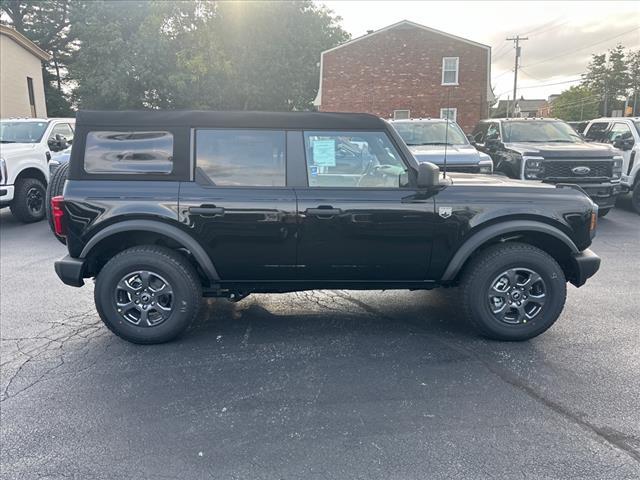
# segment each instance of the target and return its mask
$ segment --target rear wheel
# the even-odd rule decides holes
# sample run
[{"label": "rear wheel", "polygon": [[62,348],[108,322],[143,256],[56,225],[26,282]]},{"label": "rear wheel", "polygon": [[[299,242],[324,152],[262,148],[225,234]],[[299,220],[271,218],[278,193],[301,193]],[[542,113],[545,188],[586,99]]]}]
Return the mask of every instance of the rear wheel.
[{"label": "rear wheel", "polygon": [[[52,198],[63,194],[64,187],[68,174],[69,163],[66,163],[59,166],[52,175],[46,191],[46,216],[51,230],[55,235],[55,229],[51,212],[51,200]],[[64,243],[64,239],[56,235],[57,239]]]},{"label": "rear wheel", "polygon": [[35,178],[21,178],[16,184],[14,198],[10,206],[12,214],[19,220],[24,223],[31,223],[39,221],[43,219],[45,215],[45,208],[46,188],[43,182]]},{"label": "rear wheel", "polygon": [[508,243],[489,247],[472,260],[464,272],[461,286],[464,310],[468,319],[483,336],[499,340],[516,341],[527,340],[544,332],[556,321],[564,306],[566,295],[566,280],[562,269],[554,259],[542,250],[527,244],[515,243]]},{"label": "rear wheel", "polygon": [[598,212],[598,216],[600,217],[604,217],[605,216],[610,212],[612,208],[610,207],[608,208],[600,208]]},{"label": "rear wheel", "polygon": [[197,315],[202,297],[201,284],[193,267],[186,258],[168,248],[155,246],[140,246],[130,248],[113,257],[102,269],[97,277],[94,294],[97,310],[104,323],[113,333],[130,342],[142,344],[153,344],[166,342],[175,338],[188,328]]}]

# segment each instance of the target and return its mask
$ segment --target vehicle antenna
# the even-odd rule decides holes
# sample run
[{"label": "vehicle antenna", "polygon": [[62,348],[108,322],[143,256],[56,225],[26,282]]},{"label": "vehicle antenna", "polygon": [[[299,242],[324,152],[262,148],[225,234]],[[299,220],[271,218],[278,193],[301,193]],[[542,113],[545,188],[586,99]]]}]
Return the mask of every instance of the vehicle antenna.
[{"label": "vehicle antenna", "polygon": [[447,107],[445,111],[446,112],[445,117],[446,122],[445,133],[444,157],[443,162],[443,178],[446,178],[447,162],[448,135],[449,122],[450,102],[450,94],[452,90],[448,89],[447,102]]}]

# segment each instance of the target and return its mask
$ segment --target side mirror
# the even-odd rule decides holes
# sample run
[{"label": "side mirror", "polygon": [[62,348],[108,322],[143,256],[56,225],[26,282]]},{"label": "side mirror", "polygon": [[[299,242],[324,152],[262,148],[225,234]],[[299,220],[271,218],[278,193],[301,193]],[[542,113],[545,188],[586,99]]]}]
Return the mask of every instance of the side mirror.
[{"label": "side mirror", "polygon": [[485,142],[485,147],[489,149],[495,149],[499,147],[501,143],[499,139],[495,137],[490,137],[492,138],[487,138]]},{"label": "side mirror", "polygon": [[440,181],[440,170],[438,166],[432,163],[428,162],[419,163],[418,167],[417,184],[418,188],[428,188],[433,187],[439,185]]},{"label": "side mirror", "polygon": [[619,149],[625,151],[629,150],[633,148],[634,142],[633,138],[623,138],[619,136],[614,140],[613,145],[614,147]]}]

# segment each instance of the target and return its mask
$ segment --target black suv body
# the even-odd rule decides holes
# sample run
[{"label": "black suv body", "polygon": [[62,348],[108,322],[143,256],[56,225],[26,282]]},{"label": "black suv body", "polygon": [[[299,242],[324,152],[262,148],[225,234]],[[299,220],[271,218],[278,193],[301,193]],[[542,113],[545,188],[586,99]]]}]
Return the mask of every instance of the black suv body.
[{"label": "black suv body", "polygon": [[96,277],[95,304],[107,327],[125,339],[143,344],[170,340],[182,332],[197,313],[201,295],[238,300],[253,292],[286,292],[325,288],[358,289],[429,289],[439,286],[459,286],[469,318],[487,336],[511,340],[529,339],[547,329],[558,318],[564,303],[567,280],[579,286],[598,270],[600,259],[588,249],[595,232],[596,205],[578,189],[513,181],[503,177],[464,175],[443,179],[435,165],[417,163],[394,129],[384,120],[365,114],[234,112],[79,112],[64,196],[51,200],[56,234],[67,243],[69,255],[55,263],[56,274],[68,285],[82,286],[85,278]]},{"label": "black suv body", "polygon": [[606,214],[615,204],[616,197],[621,191],[620,183],[623,159],[619,151],[607,145],[597,145],[588,143],[567,123],[557,119],[541,118],[497,118],[482,120],[473,131],[472,136],[475,148],[490,155],[494,162],[495,171],[516,179],[541,181],[554,184],[563,183],[578,184],[599,206],[601,216]]}]

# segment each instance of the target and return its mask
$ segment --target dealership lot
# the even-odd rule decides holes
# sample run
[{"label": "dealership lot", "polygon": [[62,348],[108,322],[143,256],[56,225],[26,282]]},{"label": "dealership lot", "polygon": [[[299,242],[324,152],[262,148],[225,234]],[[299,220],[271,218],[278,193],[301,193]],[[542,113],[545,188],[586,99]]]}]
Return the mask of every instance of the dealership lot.
[{"label": "dealership lot", "polygon": [[1,393],[2,474],[8,478],[447,478],[637,478],[640,474],[640,321],[639,272],[640,222],[625,200],[601,222],[593,248],[604,259],[601,271],[582,289],[569,288],[567,306],[557,324],[545,334],[527,343],[499,343],[476,338],[461,322],[453,291],[415,292],[367,292],[321,291],[282,295],[254,295],[236,304],[225,301],[208,301],[196,325],[178,342],[145,348],[121,341],[105,329],[94,310],[91,283],[79,290],[64,286],[53,273],[53,261],[65,254],[65,248],[52,237],[45,222],[22,226],[5,209],[1,213]]}]

